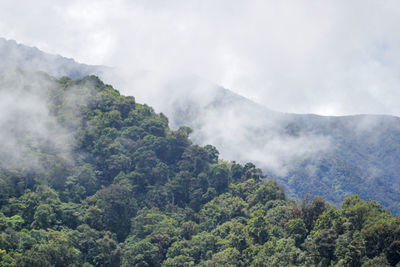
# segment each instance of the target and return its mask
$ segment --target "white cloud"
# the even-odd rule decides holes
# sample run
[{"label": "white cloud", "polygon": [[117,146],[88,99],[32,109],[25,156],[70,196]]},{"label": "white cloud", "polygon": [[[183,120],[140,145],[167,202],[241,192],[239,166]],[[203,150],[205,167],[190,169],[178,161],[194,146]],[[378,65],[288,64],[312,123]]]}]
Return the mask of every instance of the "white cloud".
[{"label": "white cloud", "polygon": [[[74,142],[70,132],[58,123],[55,117],[50,112],[47,101],[50,92],[56,85],[49,79],[39,74],[10,69],[7,70],[1,69],[0,74],[0,152],[0,165],[5,166],[10,169],[15,168],[29,169],[34,168],[42,168],[41,156],[38,152],[42,150],[49,151],[48,154],[57,154],[59,157],[67,162],[72,163],[72,159],[70,155],[71,146]],[[71,117],[72,118],[77,119],[79,116]]]},{"label": "white cloud", "polygon": [[146,69],[173,72],[185,71],[195,73],[251,98],[273,109],[290,112],[327,114],[382,113],[400,115],[400,36],[397,29],[400,22],[400,5],[398,1],[260,1],[123,1],[27,1],[1,1],[0,6],[0,35],[31,45],[35,45],[44,50],[75,58],[79,61],[95,64],[103,64],[123,67],[128,72]]}]

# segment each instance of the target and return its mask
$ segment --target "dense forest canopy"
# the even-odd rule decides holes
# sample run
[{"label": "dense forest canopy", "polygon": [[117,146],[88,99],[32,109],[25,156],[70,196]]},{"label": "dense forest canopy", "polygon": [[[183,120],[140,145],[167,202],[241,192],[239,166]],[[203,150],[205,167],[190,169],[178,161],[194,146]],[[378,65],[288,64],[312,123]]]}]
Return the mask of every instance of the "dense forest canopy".
[{"label": "dense forest canopy", "polygon": [[[143,102],[148,104],[167,115],[170,127],[175,129],[185,124],[194,130],[189,139],[202,146],[212,144],[217,147],[222,158],[244,163],[252,162],[285,188],[286,195],[292,198],[301,198],[308,193],[312,196],[323,196],[325,200],[339,206],[345,197],[356,194],[365,199],[372,199],[377,201],[396,215],[400,215],[400,118],[386,115],[324,116],[276,112],[196,75],[177,72],[166,76],[154,71],[129,71],[129,75],[117,68],[80,64],[71,59],[46,53],[36,48],[23,45],[11,40],[0,38],[0,68],[18,67],[27,70],[36,70],[43,71],[58,78],[65,76],[72,78],[81,78],[94,74],[123,90],[128,95],[132,94]],[[69,150],[67,138],[70,131],[65,131],[65,127],[56,123],[50,115],[37,108],[48,106],[45,102],[47,93],[43,88],[49,86],[32,87],[29,92],[21,90],[19,95],[15,94],[16,86],[7,87],[0,96],[0,122],[12,117],[13,125],[2,127],[0,135],[3,155],[6,150],[8,165],[24,161],[25,167],[36,162],[36,157],[27,158],[21,138],[17,140],[10,130],[17,127],[15,116],[23,113],[25,118],[16,132],[29,130],[28,136],[44,139],[60,149]],[[68,101],[87,103],[73,90],[68,90]],[[7,83],[12,84],[20,78],[15,77]],[[9,91],[14,91],[10,98]]]},{"label": "dense forest canopy", "polygon": [[318,197],[311,199],[307,196],[297,202],[286,197],[282,188],[252,163],[241,164],[220,159],[218,149],[211,145],[201,146],[192,144],[189,138],[192,129],[183,126],[176,130],[169,129],[167,116],[155,113],[150,106],[136,103],[134,97],[126,97],[94,76],[73,80],[67,77],[56,79],[42,73],[29,73],[19,70],[6,70],[0,74],[0,93],[2,97],[18,100],[14,106],[7,107],[10,112],[1,114],[0,155],[0,266],[290,266],[396,266],[400,260],[400,220],[373,201],[365,201],[356,195],[346,198],[339,208]]}]

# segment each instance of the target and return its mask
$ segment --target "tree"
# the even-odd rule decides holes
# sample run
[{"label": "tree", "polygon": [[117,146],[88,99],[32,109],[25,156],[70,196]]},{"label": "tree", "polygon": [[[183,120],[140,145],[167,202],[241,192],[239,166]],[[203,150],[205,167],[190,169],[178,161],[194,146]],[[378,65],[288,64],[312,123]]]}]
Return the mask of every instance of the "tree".
[{"label": "tree", "polygon": [[218,253],[214,254],[211,260],[207,261],[206,265],[207,267],[228,266],[243,266],[243,264],[240,257],[240,252],[238,251],[234,248],[228,248]]},{"label": "tree", "polygon": [[141,267],[152,266],[160,266],[162,262],[159,262],[159,248],[151,243],[146,239],[141,241],[132,243],[127,243],[124,247],[122,254],[122,267],[135,266]]},{"label": "tree", "polygon": [[17,261],[17,266],[26,267],[58,266],[62,267],[73,266],[81,265],[83,263],[80,260],[80,251],[73,247],[68,237],[65,233],[57,232],[54,231],[46,233],[49,240],[50,241],[39,244],[36,244],[30,249],[25,252]]},{"label": "tree", "polygon": [[366,253],[369,258],[377,257],[383,253],[385,254],[390,264],[395,265],[400,261],[400,218],[394,219],[383,219],[368,227],[363,229],[362,233],[365,239]]},{"label": "tree", "polygon": [[126,188],[120,185],[113,184],[97,192],[96,197],[96,205],[103,211],[101,221],[103,221],[107,229],[117,234],[118,241],[123,241],[129,232],[130,228],[130,220],[134,215],[136,211],[136,204],[134,200],[131,196],[130,191]]},{"label": "tree", "polygon": [[249,201],[250,205],[252,206],[259,203],[265,205],[268,201],[273,200],[283,200],[285,199],[285,195],[283,189],[275,182],[277,181],[268,181],[267,183],[260,186],[250,198]]},{"label": "tree", "polygon": [[247,230],[248,234],[252,239],[254,243],[259,244],[264,244],[270,238],[270,234],[268,228],[265,218],[261,212],[253,212],[250,219],[247,224]]},{"label": "tree", "polygon": [[337,238],[337,233],[332,229],[326,229],[319,231],[317,235],[312,239],[311,243],[307,244],[309,252],[313,257],[316,264],[322,262],[324,266],[329,266],[331,261],[335,260],[334,250],[335,252],[335,241]]},{"label": "tree", "polygon": [[204,146],[204,149],[207,153],[211,163],[216,163],[218,162],[219,152],[214,146],[207,144],[209,145]]},{"label": "tree", "polygon": [[181,229],[182,227],[182,231],[181,234],[184,238],[190,240],[193,235],[197,234],[198,228],[197,224],[196,223],[192,221],[188,221],[183,223]]},{"label": "tree", "polygon": [[226,165],[224,164],[218,164],[212,166],[210,171],[209,174],[209,178],[208,183],[211,187],[215,188],[218,193],[224,192],[228,187],[229,183],[229,171]]},{"label": "tree", "polygon": [[295,240],[295,244],[298,248],[303,242],[307,235],[307,231],[306,226],[303,221],[302,219],[298,218],[297,219],[293,219],[288,221],[285,226],[288,236],[289,237],[293,238]]},{"label": "tree", "polygon": [[323,212],[327,210],[327,207],[325,202],[322,197],[315,197],[310,204],[308,201],[309,201],[307,194],[303,200],[302,200],[301,204],[302,218],[305,224],[308,231],[312,231],[311,230],[314,226],[315,222],[320,215],[324,213]]},{"label": "tree", "polygon": [[34,215],[34,220],[32,224],[32,227],[38,229],[46,229],[54,225],[54,224],[56,220],[56,214],[55,214],[53,209],[50,205],[46,204],[42,204],[37,207],[37,208]]}]

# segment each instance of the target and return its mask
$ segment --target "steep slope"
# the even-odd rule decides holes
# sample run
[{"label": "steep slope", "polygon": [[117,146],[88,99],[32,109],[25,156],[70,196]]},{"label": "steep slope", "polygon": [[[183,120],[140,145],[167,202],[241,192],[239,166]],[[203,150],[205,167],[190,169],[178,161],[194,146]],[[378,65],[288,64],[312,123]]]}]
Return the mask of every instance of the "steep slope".
[{"label": "steep slope", "polygon": [[[251,161],[262,167],[269,176],[281,182],[287,190],[290,196],[302,198],[305,194],[320,195],[338,205],[349,194],[359,194],[367,199],[376,199],[397,214],[400,212],[400,118],[382,115],[365,115],[334,117],[302,114],[290,114],[275,112],[223,88],[191,75],[181,76],[164,83],[157,83],[156,88],[152,88],[148,79],[159,79],[151,75],[137,84],[146,86],[146,92],[151,92],[143,99],[168,115],[172,126],[186,125],[193,128],[192,140],[200,144],[213,144],[218,148],[224,158],[246,162]],[[150,98],[159,91],[157,100]]]},{"label": "steep slope", "polygon": [[311,132],[330,137],[331,149],[318,157],[313,157],[303,160],[300,165],[302,169],[293,170],[285,177],[279,178],[296,194],[302,194],[309,192],[314,195],[319,194],[336,203],[340,202],[345,196],[355,193],[367,199],[378,199],[382,204],[398,214],[400,211],[399,207],[400,163],[400,118],[389,116],[380,116],[366,115],[339,117],[322,117],[302,115],[292,117],[295,125],[303,131]]},{"label": "steep slope", "polygon": [[132,96],[126,97],[94,76],[73,80],[66,77],[56,79],[46,74],[9,69],[0,71],[0,266],[40,267],[45,266],[106,266],[110,267],[147,266],[162,267],[187,266],[396,266],[400,260],[400,221],[374,201],[365,201],[354,195],[344,200],[340,209],[319,198],[298,203],[287,198],[283,190],[275,181],[265,180],[261,170],[252,164],[243,165],[219,159],[216,147],[193,145],[188,137],[189,129],[184,127],[174,132],[168,126],[168,119],[162,114],[156,114],[150,106],[137,103]]},{"label": "steep slope", "polygon": [[72,60],[47,54],[36,49],[0,39],[0,53],[3,59],[0,65],[42,70],[57,76],[83,77],[88,74],[97,73],[108,81],[118,85],[125,94],[134,95],[141,101],[147,103],[168,116],[171,128],[177,128],[183,125],[189,126],[194,130],[191,136],[194,142],[202,145],[209,144],[216,146],[224,158],[244,163],[251,161],[262,167],[269,176],[280,181],[285,187],[290,196],[302,198],[305,194],[320,195],[336,204],[340,203],[345,196],[355,193],[367,198],[376,199],[396,214],[400,214],[400,133],[399,118],[388,116],[375,116],[367,115],[336,117],[328,117],[312,115],[288,114],[271,111],[263,106],[194,75],[169,74],[164,76],[154,72],[141,72],[124,74],[102,67],[79,64]]}]

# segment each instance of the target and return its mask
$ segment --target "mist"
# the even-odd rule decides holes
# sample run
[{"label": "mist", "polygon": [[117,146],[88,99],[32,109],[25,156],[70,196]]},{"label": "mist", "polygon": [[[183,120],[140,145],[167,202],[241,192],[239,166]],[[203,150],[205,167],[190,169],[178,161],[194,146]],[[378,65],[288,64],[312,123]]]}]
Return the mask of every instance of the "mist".
[{"label": "mist", "polygon": [[163,112],[169,119],[170,128],[177,129],[183,125],[191,127],[193,131],[190,136],[194,143],[202,145],[212,144],[219,150],[221,158],[225,160],[232,160],[242,163],[253,162],[270,174],[276,176],[284,176],[296,169],[301,162],[311,158],[315,159],[331,151],[331,138],[328,134],[314,133],[310,131],[302,131],[293,126],[293,118],[284,113],[277,112],[269,109],[201,77],[190,73],[172,73],[144,71],[145,72],[137,72],[127,80],[119,73],[109,73],[102,78],[124,92],[129,88],[129,92],[139,101],[154,107],[156,112]]},{"label": "mist", "polygon": [[[255,163],[271,175],[283,177],[300,168],[312,176],[317,172],[319,164],[331,156],[335,161],[342,150],[352,155],[349,165],[354,163],[358,169],[369,165],[372,180],[382,175],[384,166],[375,166],[370,156],[375,151],[365,148],[365,144],[376,146],[378,153],[388,128],[397,131],[396,120],[381,123],[383,117],[351,117],[339,118],[289,114],[298,113],[326,115],[387,114],[399,116],[400,84],[399,68],[400,40],[397,30],[400,18],[400,7],[395,1],[357,1],[350,3],[343,1],[328,1],[323,4],[317,1],[276,2],[268,1],[200,1],[169,1],[168,5],[161,1],[103,1],[76,1],[62,2],[44,1],[34,5],[25,0],[24,6],[36,10],[32,16],[21,16],[14,3],[0,3],[0,14],[4,18],[0,23],[0,33],[4,36],[49,52],[73,58],[84,63],[114,67],[98,75],[125,95],[134,95],[138,103],[146,103],[168,116],[171,127],[175,129],[182,125],[193,127],[192,140],[199,145],[211,144],[217,147],[224,159]],[[337,161],[348,163],[346,158]]]},{"label": "mist", "polygon": [[[134,72],[146,70],[161,72],[164,76],[174,73],[189,72],[200,76],[272,109],[283,112],[312,113],[324,115],[379,114],[400,115],[398,104],[400,79],[399,73],[400,39],[396,29],[400,19],[400,8],[396,1],[329,1],[322,3],[315,1],[292,1],[286,2],[264,1],[169,1],[167,5],[162,1],[84,1],[75,1],[43,1],[34,4],[28,1],[4,2],[0,3],[0,32],[4,37],[37,47],[48,52],[60,54],[88,64],[98,64],[122,68],[128,79]],[[20,6],[34,11],[28,16],[20,10]],[[131,93],[130,88],[119,88],[125,93]]]},{"label": "mist", "polygon": [[[86,94],[82,94],[82,89],[71,86],[66,90],[62,89],[56,79],[43,72],[27,71],[17,68],[0,68],[0,169],[11,170],[42,171],[46,169],[49,163],[62,162],[63,165],[71,167],[75,164],[74,152],[77,142],[75,134],[81,125],[82,119],[81,108],[87,106],[91,100],[90,92],[94,90],[90,83],[85,85]],[[56,101],[62,101],[62,105],[57,106]]]},{"label": "mist", "polygon": [[24,168],[28,169],[38,167],[40,159],[36,157],[34,149],[47,144],[58,150],[63,148],[61,145],[65,136],[62,129],[58,125],[54,118],[50,116],[46,101],[49,91],[51,87],[51,83],[43,77],[33,75],[28,73],[24,74],[20,70],[12,69],[3,69],[0,74],[1,89],[0,90],[0,126],[1,162],[3,166],[8,166],[12,168]]}]

